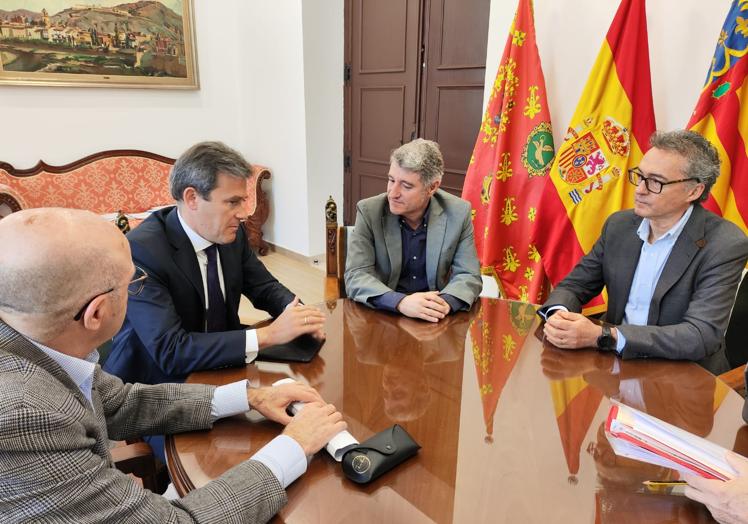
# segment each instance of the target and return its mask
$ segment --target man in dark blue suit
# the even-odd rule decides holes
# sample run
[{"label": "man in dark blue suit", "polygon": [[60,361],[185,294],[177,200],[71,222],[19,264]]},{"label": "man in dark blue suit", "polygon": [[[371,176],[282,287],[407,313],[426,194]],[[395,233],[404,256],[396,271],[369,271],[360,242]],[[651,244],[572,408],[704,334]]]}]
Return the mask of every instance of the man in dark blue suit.
[{"label": "man in dark blue suit", "polygon": [[[170,176],[170,191],[178,205],[157,211],[128,235],[134,264],[149,274],[140,295],[129,297],[126,319],[120,332],[114,337],[113,348],[104,369],[128,382],[148,383],[181,382],[193,371],[237,365],[252,361],[263,347],[290,341],[303,333],[323,338],[324,314],[317,309],[300,304],[291,292],[271,275],[249,247],[241,223],[246,218],[247,180],[251,168],[240,154],[221,143],[207,142],[194,145],[176,161]],[[275,319],[269,326],[255,330],[243,329],[237,316],[241,294],[247,296],[256,308],[269,312]]]}]

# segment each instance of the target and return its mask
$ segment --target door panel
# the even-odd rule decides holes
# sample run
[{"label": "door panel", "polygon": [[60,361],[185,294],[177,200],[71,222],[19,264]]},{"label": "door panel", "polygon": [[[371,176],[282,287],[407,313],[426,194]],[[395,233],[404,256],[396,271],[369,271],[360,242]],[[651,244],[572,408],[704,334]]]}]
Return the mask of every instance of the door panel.
[{"label": "door panel", "polygon": [[[351,9],[351,119],[348,124],[351,131],[351,198],[346,202],[345,224],[352,224],[357,200],[385,192],[390,152],[411,137],[417,126],[417,98],[419,79],[419,38],[420,0],[351,0]],[[365,173],[367,178],[365,184],[362,179]]]},{"label": "door panel", "polygon": [[390,151],[417,136],[435,140],[440,144],[445,160],[444,188],[455,194],[461,193],[467,167],[481,119],[490,0],[346,0],[346,61],[350,66],[350,79],[345,86],[345,147],[350,159],[345,178],[345,224],[353,224],[356,204],[359,200],[385,191]]},{"label": "door panel", "polygon": [[423,137],[437,141],[440,145],[445,161],[445,173],[442,186],[450,192],[459,195],[462,189],[464,178],[472,151],[480,126],[481,119],[490,0],[429,0],[424,37],[426,45],[420,121]]}]

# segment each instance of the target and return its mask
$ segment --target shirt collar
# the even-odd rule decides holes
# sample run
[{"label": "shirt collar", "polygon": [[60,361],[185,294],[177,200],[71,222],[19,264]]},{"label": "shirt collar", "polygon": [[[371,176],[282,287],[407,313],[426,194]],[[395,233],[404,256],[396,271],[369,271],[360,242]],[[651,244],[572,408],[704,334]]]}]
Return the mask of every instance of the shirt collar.
[{"label": "shirt collar", "polygon": [[205,239],[193,230],[185,221],[181,215],[177,207],[177,215],[180,223],[183,229],[187,235],[196,253],[202,251],[214,243]]},{"label": "shirt collar", "polygon": [[[681,218],[674,226],[658,239],[655,242],[666,239],[677,239],[684,228],[693,211],[693,205],[690,205],[689,207]],[[637,230],[637,234],[644,242],[648,242],[650,231],[650,221],[648,218],[644,218]]]},{"label": "shirt collar", "polygon": [[[423,218],[421,224],[418,229],[426,228],[428,223],[430,211],[430,200],[424,213]],[[403,216],[399,216],[399,221],[400,225],[409,228],[407,222]]]},{"label": "shirt collar", "polygon": [[70,377],[76,385],[80,388],[83,383],[91,379],[99,359],[99,355],[97,350],[92,351],[83,359],[71,356],[57,351],[35,341],[29,340],[33,344],[56,362]]}]

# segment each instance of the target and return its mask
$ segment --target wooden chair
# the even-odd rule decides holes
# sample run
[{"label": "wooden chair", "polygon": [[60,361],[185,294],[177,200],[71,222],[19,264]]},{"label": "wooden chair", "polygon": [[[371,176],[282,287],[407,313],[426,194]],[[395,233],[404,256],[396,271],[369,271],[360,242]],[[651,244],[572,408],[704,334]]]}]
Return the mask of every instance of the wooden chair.
[{"label": "wooden chair", "polygon": [[732,369],[718,377],[732,388],[745,396],[746,388],[744,372],[746,363],[748,359],[748,318],[748,279],[743,278],[739,286],[725,337],[727,359]]},{"label": "wooden chair", "polygon": [[325,206],[326,228],[326,267],[325,300],[333,300],[346,297],[344,277],[347,249],[347,237],[349,228],[337,224],[337,206],[331,195]]}]

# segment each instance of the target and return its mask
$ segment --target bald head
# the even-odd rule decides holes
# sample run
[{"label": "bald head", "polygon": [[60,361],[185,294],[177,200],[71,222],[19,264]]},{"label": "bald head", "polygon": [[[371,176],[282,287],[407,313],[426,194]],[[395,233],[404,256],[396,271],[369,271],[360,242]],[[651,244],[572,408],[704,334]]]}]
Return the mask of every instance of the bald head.
[{"label": "bald head", "polygon": [[56,208],[38,208],[13,213],[0,221],[0,292],[0,316],[5,320],[14,319],[29,327],[23,334],[40,341],[54,337],[69,324],[79,309],[91,298],[112,288],[132,269],[128,244],[124,236],[114,226],[95,214],[86,211]]}]

